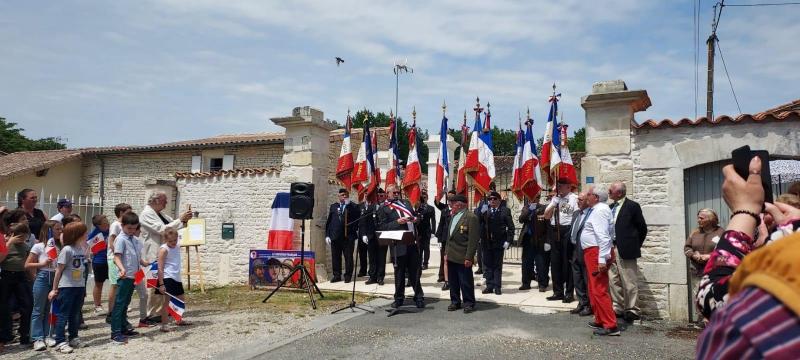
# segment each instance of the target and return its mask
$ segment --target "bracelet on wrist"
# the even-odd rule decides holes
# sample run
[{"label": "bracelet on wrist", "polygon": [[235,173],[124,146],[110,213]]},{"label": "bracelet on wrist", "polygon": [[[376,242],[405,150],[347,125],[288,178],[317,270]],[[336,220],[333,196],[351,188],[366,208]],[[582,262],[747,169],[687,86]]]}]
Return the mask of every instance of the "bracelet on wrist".
[{"label": "bracelet on wrist", "polygon": [[747,210],[736,210],[731,213],[730,219],[737,215],[743,214],[748,215],[755,219],[756,223],[756,227],[760,226],[761,224],[761,217],[757,214],[751,211]]}]

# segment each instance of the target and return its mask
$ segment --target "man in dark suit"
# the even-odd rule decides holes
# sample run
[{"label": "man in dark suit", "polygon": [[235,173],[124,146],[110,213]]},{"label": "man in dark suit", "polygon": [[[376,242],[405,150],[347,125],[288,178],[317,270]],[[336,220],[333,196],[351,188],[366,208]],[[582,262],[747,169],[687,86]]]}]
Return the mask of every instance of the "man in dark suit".
[{"label": "man in dark suit", "polygon": [[581,235],[591,209],[587,209],[588,205],[586,201],[586,193],[583,192],[578,195],[578,209],[573,214],[571,227],[570,240],[574,247],[573,256],[570,260],[575,292],[578,303],[577,307],[569,312],[573,314],[578,314],[581,316],[588,316],[593,314],[590,303],[587,284],[588,280],[584,258],[584,254],[580,242]]},{"label": "man in dark suit", "polygon": [[422,265],[422,270],[427,269],[430,256],[430,245],[431,237],[436,227],[435,210],[431,205],[427,204],[428,196],[427,192],[423,191],[421,194],[420,204],[416,210],[417,216],[420,220],[417,226]]},{"label": "man in dark suit", "polygon": [[534,232],[536,221],[536,211],[540,194],[536,194],[535,200],[528,204],[524,204],[519,217],[519,221],[522,227],[520,234],[520,242],[522,249],[521,282],[520,290],[527,290],[531,289],[531,282],[537,278],[536,273],[540,269],[536,269],[536,259],[537,250],[534,243]]},{"label": "man in dark suit", "polygon": [[[546,207],[539,204],[536,208],[533,220],[534,224],[533,237],[533,244],[536,251],[534,258],[536,269],[538,288],[538,292],[546,292],[550,282],[550,278],[551,246],[548,239],[549,223],[544,214]],[[548,197],[547,202],[550,202],[550,197]]]},{"label": "man in dark suit", "polygon": [[384,284],[386,256],[388,247],[379,245],[376,233],[377,227],[377,210],[385,200],[386,196],[385,191],[380,188],[377,191],[377,202],[373,203],[366,201],[360,205],[360,209],[362,217],[359,223],[359,233],[363,242],[366,242],[367,246],[369,261],[368,272],[369,278],[366,282],[367,285],[377,283],[380,285]]},{"label": "man in dark suit", "polygon": [[479,239],[480,219],[467,209],[467,198],[463,195],[454,195],[450,198],[451,216],[451,222],[447,231],[448,237],[445,250],[449,277],[451,284],[450,293],[451,303],[448,307],[447,311],[455,311],[462,308],[462,296],[464,313],[473,312],[475,307],[474,282],[472,270]]},{"label": "man in dark suit", "polygon": [[615,182],[608,190],[609,197],[614,201],[611,207],[614,226],[615,261],[609,268],[610,288],[615,313],[630,323],[640,318],[640,309],[637,305],[639,272],[637,260],[641,255],[641,247],[647,235],[647,226],[640,205],[636,202],[626,197],[626,185],[621,182]]},{"label": "man in dark suit", "polygon": [[[440,217],[438,226],[435,235],[438,240],[440,247],[440,264],[437,282],[445,282],[441,289],[445,291],[450,289],[446,265],[447,263],[444,258],[446,247],[446,242],[449,234],[448,231],[450,224],[451,210],[447,203],[442,203],[435,199],[434,204],[440,211]],[[451,190],[447,192],[447,197],[455,195],[455,191]]]},{"label": "man in dark suit", "polygon": [[[403,305],[405,297],[405,280],[407,270],[410,277],[409,282],[414,291],[414,297],[415,305],[419,308],[425,308],[423,291],[419,282],[420,268],[419,253],[416,243],[406,245],[398,243],[390,247],[394,259],[395,285],[394,302],[391,306],[395,308]],[[378,231],[410,231],[416,233],[415,224],[419,220],[414,214],[411,204],[398,198],[400,192],[395,185],[390,185],[387,189],[387,200],[378,210],[377,221]]]},{"label": "man in dark suit", "polygon": [[502,274],[503,256],[505,251],[513,241],[515,227],[511,215],[510,210],[506,207],[501,207],[500,202],[501,198],[499,193],[493,191],[488,194],[488,210],[480,215],[480,223],[481,227],[480,231],[484,265],[484,276],[486,279],[486,286],[482,293],[487,294],[493,292],[497,295],[501,295]]},{"label": "man in dark suit", "polygon": [[342,280],[342,276],[341,261],[343,256],[345,261],[345,269],[344,280],[347,284],[352,278],[354,268],[353,259],[354,246],[358,236],[358,226],[357,222],[346,227],[347,223],[353,222],[359,218],[360,213],[356,204],[349,201],[349,192],[343,188],[339,190],[339,201],[330,205],[328,216],[326,222],[326,241],[331,247],[333,275],[331,282],[337,282]]}]

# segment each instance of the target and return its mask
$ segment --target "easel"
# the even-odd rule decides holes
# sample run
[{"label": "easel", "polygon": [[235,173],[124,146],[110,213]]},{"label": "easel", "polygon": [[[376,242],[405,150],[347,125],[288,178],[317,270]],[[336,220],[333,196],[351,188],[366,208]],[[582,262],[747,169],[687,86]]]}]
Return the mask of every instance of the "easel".
[{"label": "easel", "polygon": [[[191,276],[195,275],[199,276],[201,293],[205,293],[204,284],[205,286],[204,275],[202,269],[201,262],[200,258],[199,245],[188,245],[190,246],[185,246],[186,250],[186,268],[185,272],[187,279],[187,289],[191,291]],[[195,266],[196,266],[194,271],[191,270],[191,248],[194,248],[196,256],[195,259]]]}]

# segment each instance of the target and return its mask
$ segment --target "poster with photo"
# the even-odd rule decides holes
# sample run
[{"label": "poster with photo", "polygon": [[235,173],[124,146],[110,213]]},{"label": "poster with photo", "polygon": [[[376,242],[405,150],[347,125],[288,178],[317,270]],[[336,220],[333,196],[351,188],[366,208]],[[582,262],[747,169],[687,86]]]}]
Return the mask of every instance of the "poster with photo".
[{"label": "poster with photo", "polygon": [[[249,266],[249,284],[252,289],[277,286],[288,276],[296,265],[300,263],[301,255],[301,251],[273,250],[260,250],[252,249],[249,254],[250,259]],[[311,251],[305,251],[305,264],[312,278],[316,282],[315,265],[315,254]],[[296,272],[288,282],[283,286],[296,287],[300,288],[300,273]]]}]

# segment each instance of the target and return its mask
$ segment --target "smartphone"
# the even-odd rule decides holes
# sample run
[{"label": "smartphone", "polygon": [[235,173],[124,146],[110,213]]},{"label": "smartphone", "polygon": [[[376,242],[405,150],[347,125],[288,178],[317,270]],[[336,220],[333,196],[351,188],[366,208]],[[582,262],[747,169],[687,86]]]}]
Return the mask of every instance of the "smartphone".
[{"label": "smartphone", "polygon": [[771,183],[771,178],[769,162],[769,153],[765,150],[751,150],[749,146],[745,145],[732,151],[732,160],[735,170],[742,178],[747,179],[749,175],[749,163],[754,156],[758,156],[761,160],[762,164],[761,173],[761,177],[762,187],[764,191],[764,198],[765,202],[773,203],[773,195]]}]

